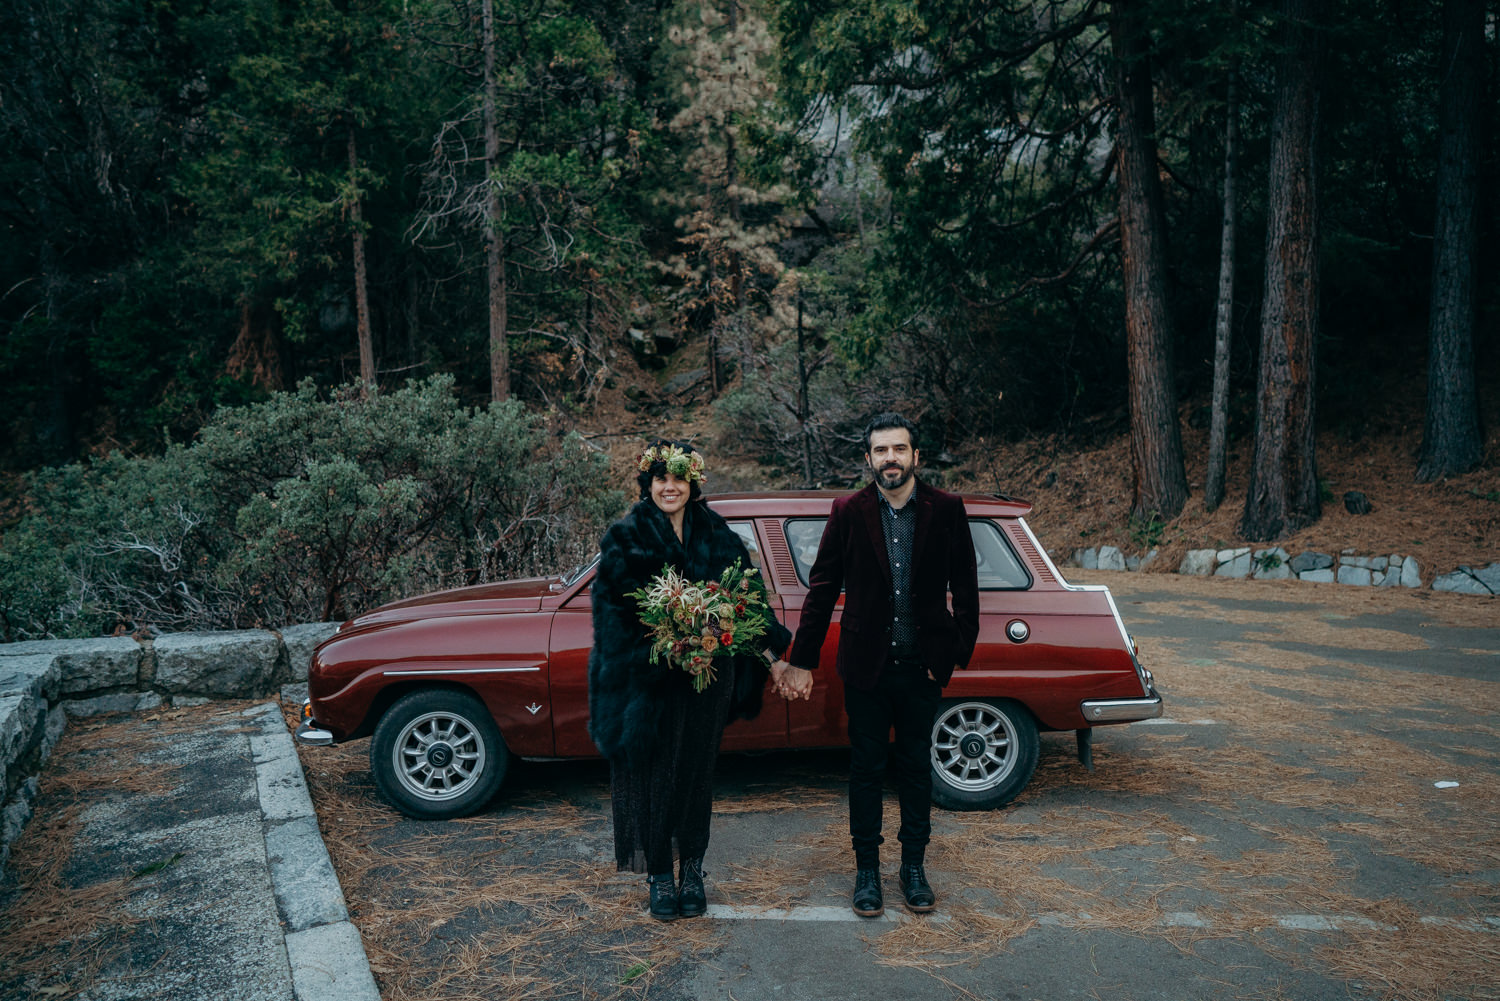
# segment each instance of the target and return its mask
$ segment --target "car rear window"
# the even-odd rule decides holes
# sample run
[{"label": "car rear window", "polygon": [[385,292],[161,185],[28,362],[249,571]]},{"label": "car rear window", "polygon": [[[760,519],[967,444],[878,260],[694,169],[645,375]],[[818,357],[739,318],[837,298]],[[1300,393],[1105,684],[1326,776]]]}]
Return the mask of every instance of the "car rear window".
[{"label": "car rear window", "polygon": [[[968,522],[975,549],[978,583],[980,590],[1004,590],[1027,589],[1031,584],[1031,576],[1019,560],[1001,528],[990,520],[975,518]],[[800,581],[808,585],[810,572],[827,519],[821,518],[789,519],[783,526]]]}]

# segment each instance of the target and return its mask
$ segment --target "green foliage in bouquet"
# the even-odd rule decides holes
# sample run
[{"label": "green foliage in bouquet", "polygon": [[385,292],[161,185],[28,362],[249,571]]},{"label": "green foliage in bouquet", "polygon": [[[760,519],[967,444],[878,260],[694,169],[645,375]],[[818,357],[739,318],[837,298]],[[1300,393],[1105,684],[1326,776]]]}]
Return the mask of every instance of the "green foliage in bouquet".
[{"label": "green foliage in bouquet", "polygon": [[738,559],[714,581],[690,582],[669,565],[645,587],[626,595],[639,603],[641,619],[652,637],[651,661],[654,665],[665,659],[668,665],[691,674],[695,691],[701,692],[716,679],[715,659],[737,655],[766,633],[768,608],[765,588],[755,568],[743,568]]}]

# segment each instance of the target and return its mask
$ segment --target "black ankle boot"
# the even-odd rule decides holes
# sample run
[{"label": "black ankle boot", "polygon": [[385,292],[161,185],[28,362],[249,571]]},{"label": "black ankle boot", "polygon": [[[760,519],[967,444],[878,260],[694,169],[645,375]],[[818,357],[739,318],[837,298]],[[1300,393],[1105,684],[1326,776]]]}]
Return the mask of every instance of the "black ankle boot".
[{"label": "black ankle boot", "polygon": [[879,872],[877,868],[859,868],[856,875],[856,882],[851,901],[854,913],[862,917],[877,917],[883,914],[884,906]]},{"label": "black ankle boot", "polygon": [[681,917],[701,916],[706,910],[706,893],[703,880],[702,858],[682,859],[680,868],[681,876],[678,898],[678,911]]},{"label": "black ankle boot", "polygon": [[931,912],[935,906],[935,893],[926,878],[922,863],[902,863],[899,872],[899,879],[907,909],[917,913]]},{"label": "black ankle boot", "polygon": [[664,921],[670,921],[679,917],[679,907],[675,881],[670,871],[663,874],[653,874],[648,876],[649,892],[649,909],[652,917]]}]

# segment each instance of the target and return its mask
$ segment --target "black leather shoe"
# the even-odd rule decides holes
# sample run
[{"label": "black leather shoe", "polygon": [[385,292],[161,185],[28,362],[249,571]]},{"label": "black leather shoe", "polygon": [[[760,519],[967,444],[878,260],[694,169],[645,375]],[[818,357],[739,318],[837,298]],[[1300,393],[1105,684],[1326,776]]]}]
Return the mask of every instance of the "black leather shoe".
[{"label": "black leather shoe", "polygon": [[855,914],[862,917],[877,917],[883,914],[884,906],[879,871],[872,869],[857,869],[855,888],[852,895],[852,908]]},{"label": "black leather shoe", "polygon": [[908,909],[917,913],[931,912],[935,907],[935,893],[927,881],[922,864],[902,864],[899,870],[900,886]]},{"label": "black leather shoe", "polygon": [[706,893],[703,880],[702,858],[682,860],[680,867],[681,876],[678,897],[678,914],[683,917],[701,916],[706,910]]},{"label": "black leather shoe", "polygon": [[671,872],[661,874],[653,874],[648,877],[650,894],[649,901],[649,909],[652,917],[664,921],[674,921],[679,915],[679,906],[675,880]]}]

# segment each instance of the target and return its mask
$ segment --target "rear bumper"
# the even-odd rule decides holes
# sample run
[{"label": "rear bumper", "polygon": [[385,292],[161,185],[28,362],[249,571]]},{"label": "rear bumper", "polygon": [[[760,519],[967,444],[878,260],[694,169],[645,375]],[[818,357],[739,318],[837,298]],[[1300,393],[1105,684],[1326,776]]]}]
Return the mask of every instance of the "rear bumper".
[{"label": "rear bumper", "polygon": [[1081,711],[1088,724],[1128,722],[1157,718],[1164,713],[1163,699],[1153,691],[1150,697],[1125,699],[1087,700],[1080,704]]},{"label": "rear bumper", "polygon": [[318,726],[312,718],[310,710],[310,701],[304,701],[301,720],[294,735],[296,741],[301,744],[312,746],[326,746],[334,743],[334,737],[331,732]]}]

